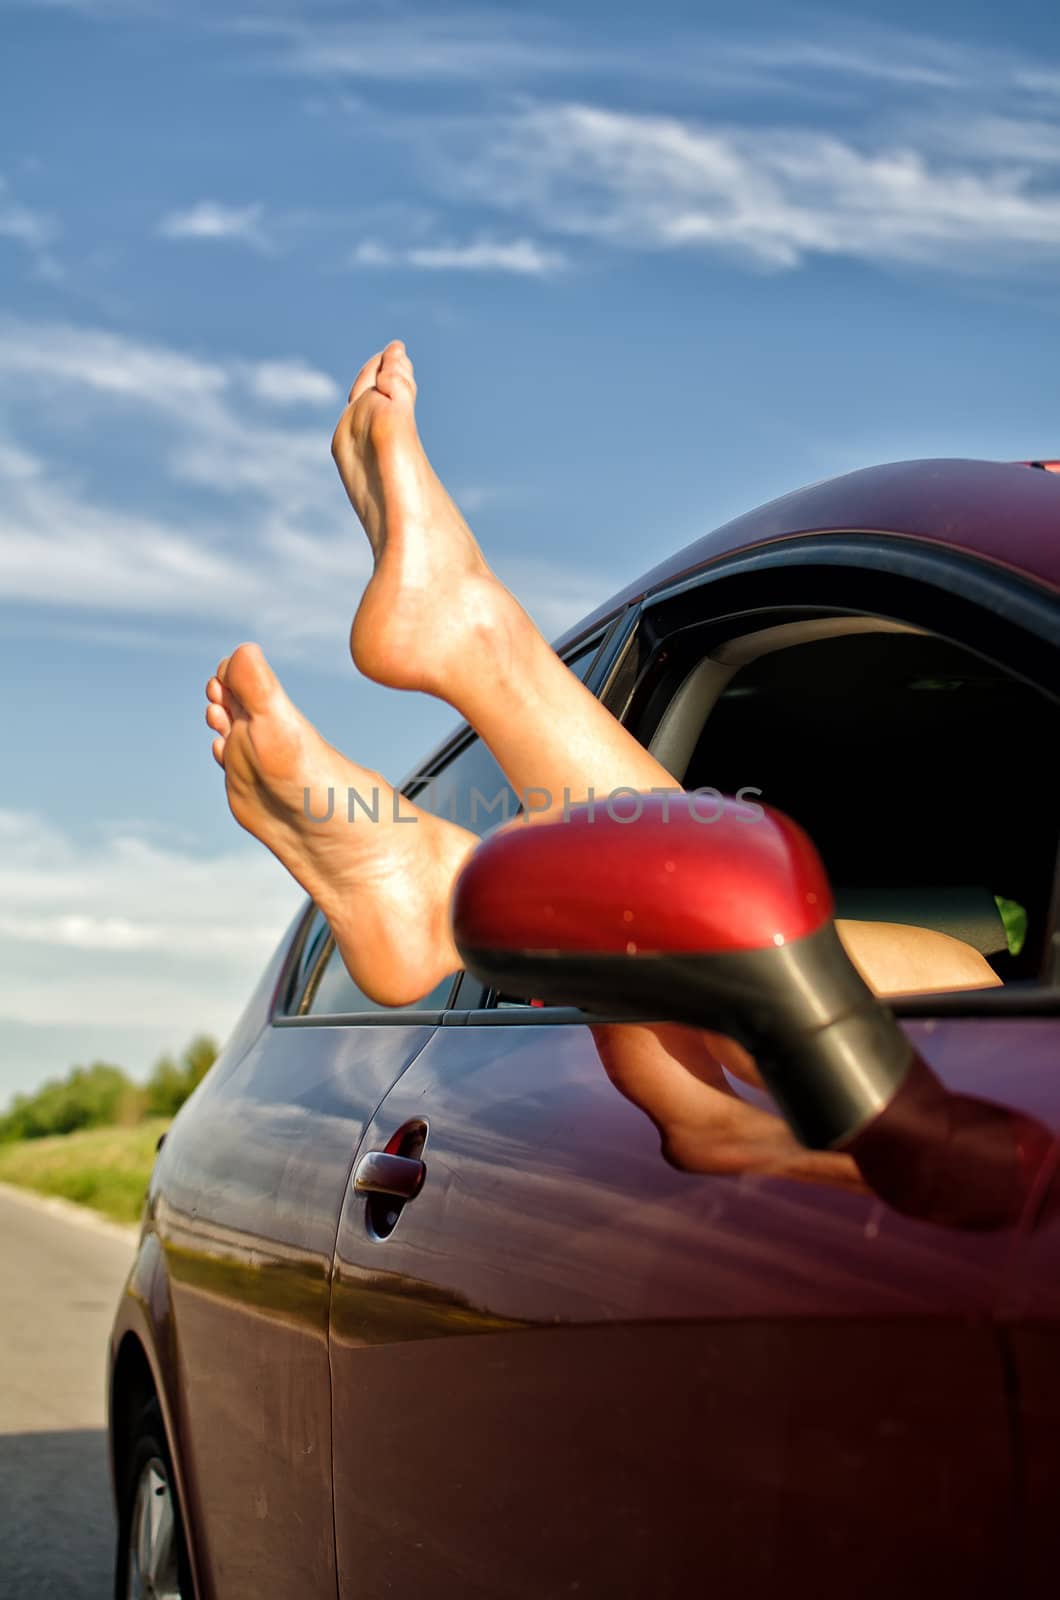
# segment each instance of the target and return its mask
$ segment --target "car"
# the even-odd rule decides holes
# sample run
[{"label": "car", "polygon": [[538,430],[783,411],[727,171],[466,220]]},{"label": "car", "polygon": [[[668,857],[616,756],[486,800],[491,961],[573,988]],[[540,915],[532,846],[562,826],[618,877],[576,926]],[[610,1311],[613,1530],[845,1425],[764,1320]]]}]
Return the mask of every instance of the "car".
[{"label": "car", "polygon": [[[418,767],[403,792],[487,836],[460,881],[453,920],[467,968],[411,1009],[381,1010],[354,987],[317,908],[307,903],[282,941],[218,1061],[169,1128],[152,1173],[135,1261],[117,1310],[109,1353],[109,1437],[118,1519],[117,1594],[232,1600],[261,1596],[660,1597],[694,1593],[997,1597],[1043,1592],[1060,1556],[1060,1229],[1055,1226],[1060,1129],[1060,739],[1060,483],[1054,464],[943,460],[875,466],[798,491],[733,521],[655,568],[558,641],[560,657],[691,791],[725,796],[712,829],[682,810],[631,829],[617,808],[597,826],[495,829],[516,806],[490,753],[465,726]],[[757,1051],[765,1085],[726,1071],[727,1096],[788,1120],[807,1144],[855,1153],[858,1182],[808,1170],[688,1170],[601,1066],[598,1023],[611,1017],[722,1027]],[[875,1001],[835,950],[831,896],[839,914],[938,928],[977,946],[1003,981],[1000,987]],[[615,942],[619,906],[650,938]],[[671,863],[681,894],[660,890],[660,850]]]}]

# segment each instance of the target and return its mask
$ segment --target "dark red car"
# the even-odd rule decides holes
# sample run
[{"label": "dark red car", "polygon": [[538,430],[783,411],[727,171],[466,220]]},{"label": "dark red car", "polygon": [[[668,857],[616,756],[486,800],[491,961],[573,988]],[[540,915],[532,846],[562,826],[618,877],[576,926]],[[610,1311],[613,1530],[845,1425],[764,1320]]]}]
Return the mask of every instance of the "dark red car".
[{"label": "dark red car", "polygon": [[[1060,479],[1033,465],[929,460],[866,470],[792,494],[728,525],[659,567],[559,642],[561,656],[687,787],[745,794],[801,823],[802,834],[767,810],[757,833],[608,825],[563,836],[561,823],[495,834],[473,859],[457,896],[456,929],[470,969],[407,1012],[380,1011],[355,990],[312,904],[284,939],[219,1061],[171,1127],[153,1173],[136,1261],[115,1320],[110,1363],[110,1435],[120,1524],[117,1593],[204,1599],[558,1596],[1033,1596],[1052,1588],[1060,1554],[1060,1227],[1053,1174],[1060,1145],[1059,803]],[[729,1073],[724,1092],[857,1161],[857,1182],[806,1173],[682,1170],[664,1157],[653,1123],[611,1084],[583,1006],[618,1018],[671,1016],[729,1030],[753,1047],[772,1095]],[[798,953],[832,941],[830,892],[839,914],[933,927],[978,946],[1003,986],[877,1004],[839,967]],[[481,832],[502,819],[504,783],[489,752],[464,728],[424,764],[405,792]],[[671,902],[656,892],[662,840],[682,890]],[[651,937],[617,942],[618,903]]]}]

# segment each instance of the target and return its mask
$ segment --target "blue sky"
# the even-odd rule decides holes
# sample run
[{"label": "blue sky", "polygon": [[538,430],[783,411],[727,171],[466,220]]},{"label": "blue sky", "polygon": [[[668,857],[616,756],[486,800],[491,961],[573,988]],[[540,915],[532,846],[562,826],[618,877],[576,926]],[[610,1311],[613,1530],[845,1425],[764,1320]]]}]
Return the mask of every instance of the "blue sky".
[{"label": "blue sky", "polygon": [[879,460],[947,454],[1009,458],[1060,454],[1056,390],[1060,237],[1060,13],[1044,3],[856,6],[657,4],[471,7],[134,0],[0,0],[0,1096],[100,1054],[139,1072],[202,1026],[224,1034],[299,898],[279,867],[229,821],[202,719],[202,684],[220,655],[245,636],[261,639],[301,706],[354,758],[400,776],[453,722],[437,703],[385,693],[355,677],[344,639],[368,566],[367,548],[335,478],[327,447],[342,396],[364,358],[392,336],[404,337],[417,364],[423,437],[497,567],[552,635],[658,559],[731,515],[799,484]]}]

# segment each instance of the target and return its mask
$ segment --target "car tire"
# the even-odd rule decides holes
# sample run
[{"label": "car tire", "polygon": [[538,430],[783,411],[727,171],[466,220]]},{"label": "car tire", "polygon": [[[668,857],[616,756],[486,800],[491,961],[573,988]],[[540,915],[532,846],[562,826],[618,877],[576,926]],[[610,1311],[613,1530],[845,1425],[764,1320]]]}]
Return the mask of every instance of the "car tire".
[{"label": "car tire", "polygon": [[115,1600],[194,1600],[187,1546],[170,1455],[159,1405],[154,1399],[144,1408],[136,1425],[133,1442],[119,1490],[119,1520],[115,1577]]}]

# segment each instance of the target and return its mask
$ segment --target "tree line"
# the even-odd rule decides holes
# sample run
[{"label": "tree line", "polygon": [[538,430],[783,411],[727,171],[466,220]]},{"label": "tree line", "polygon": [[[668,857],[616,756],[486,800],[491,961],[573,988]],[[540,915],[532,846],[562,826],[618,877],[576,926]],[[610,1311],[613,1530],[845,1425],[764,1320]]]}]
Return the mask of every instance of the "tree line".
[{"label": "tree line", "polygon": [[50,1080],[32,1094],[16,1094],[7,1113],[0,1117],[0,1141],[38,1138],[106,1125],[132,1125],[148,1117],[172,1117],[215,1061],[219,1048],[211,1037],[198,1034],[178,1057],[165,1053],[156,1062],[145,1084],[134,1083],[120,1067],[104,1062],[74,1067],[64,1078]]}]

